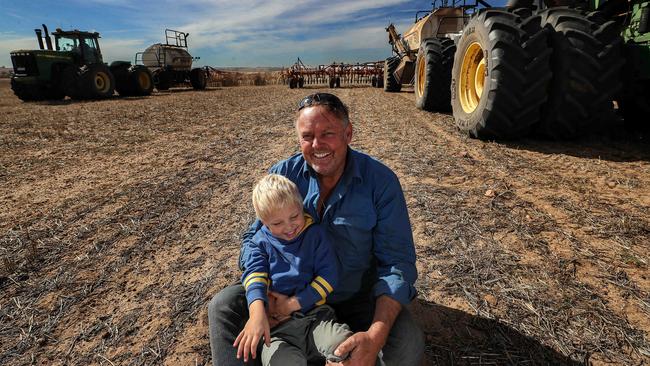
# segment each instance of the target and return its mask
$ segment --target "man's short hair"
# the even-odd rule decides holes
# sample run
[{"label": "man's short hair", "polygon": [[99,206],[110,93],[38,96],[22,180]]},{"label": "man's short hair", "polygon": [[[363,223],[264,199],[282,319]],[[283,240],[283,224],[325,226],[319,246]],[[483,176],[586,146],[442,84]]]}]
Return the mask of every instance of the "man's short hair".
[{"label": "man's short hair", "polygon": [[300,112],[303,108],[317,106],[322,106],[325,108],[343,122],[345,128],[349,123],[349,109],[335,94],[319,92],[321,93],[317,93],[311,94],[300,100],[298,107],[298,112]]},{"label": "man's short hair", "polygon": [[257,217],[263,220],[275,211],[291,205],[298,205],[302,208],[303,202],[302,197],[296,185],[284,176],[276,174],[268,174],[260,180],[254,187],[252,197],[253,204]]}]

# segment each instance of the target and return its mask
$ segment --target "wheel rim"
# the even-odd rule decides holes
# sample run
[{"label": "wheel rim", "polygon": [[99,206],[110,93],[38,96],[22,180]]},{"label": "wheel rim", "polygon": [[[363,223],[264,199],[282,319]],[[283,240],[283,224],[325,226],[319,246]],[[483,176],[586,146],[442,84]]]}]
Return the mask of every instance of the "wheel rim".
[{"label": "wheel rim", "polygon": [[150,88],[151,84],[151,81],[148,75],[144,72],[140,72],[138,76],[138,82],[142,89],[146,90]]},{"label": "wheel rim", "polygon": [[486,64],[482,49],[479,43],[473,42],[467,49],[463,58],[461,69],[459,87],[459,97],[461,106],[466,113],[472,113],[478,106],[483,91],[485,78]]},{"label": "wheel rim", "polygon": [[418,96],[423,96],[424,92],[425,83],[426,71],[426,63],[424,59],[424,57],[418,57],[417,68],[417,88]]},{"label": "wheel rim", "polygon": [[96,89],[97,90],[102,93],[107,93],[110,87],[110,84],[108,75],[104,72],[98,72],[95,76],[94,80]]}]

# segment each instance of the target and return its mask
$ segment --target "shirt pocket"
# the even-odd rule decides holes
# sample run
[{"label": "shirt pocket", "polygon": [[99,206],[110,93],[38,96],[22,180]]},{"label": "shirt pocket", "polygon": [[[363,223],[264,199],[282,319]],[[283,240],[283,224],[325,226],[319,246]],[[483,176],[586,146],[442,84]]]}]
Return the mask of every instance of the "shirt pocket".
[{"label": "shirt pocket", "polygon": [[373,232],[376,222],[376,216],[370,213],[362,213],[356,212],[353,214],[339,214],[332,218],[331,226],[334,244],[337,248],[336,252],[343,267],[352,268],[366,268],[370,260],[373,244]]}]

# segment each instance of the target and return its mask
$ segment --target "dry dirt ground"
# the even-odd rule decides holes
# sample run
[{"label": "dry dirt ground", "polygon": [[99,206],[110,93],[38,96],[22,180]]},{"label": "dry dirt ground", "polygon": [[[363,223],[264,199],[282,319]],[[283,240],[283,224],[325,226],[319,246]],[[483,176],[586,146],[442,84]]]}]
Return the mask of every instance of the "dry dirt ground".
[{"label": "dry dirt ground", "polygon": [[[249,200],[252,184],[271,164],[298,150],[292,126],[297,100],[316,89],[292,90],[282,86],[222,88],[203,91],[174,91],[146,97],[89,102],[23,103],[13,96],[5,79],[0,84],[0,365],[202,365],[210,363],[206,307],[211,296],[238,278],[237,259],[240,234],[253,218]],[[609,364],[634,365],[650,363],[650,146],[647,138],[619,133],[615,139],[597,135],[575,142],[521,141],[506,144],[473,140],[462,135],[452,125],[452,116],[415,110],[411,93],[388,94],[379,89],[356,87],[335,91],[350,106],[355,132],[352,145],[379,158],[399,174],[407,199],[418,253],[418,299],[411,305],[427,336],[426,365],[570,364]]]}]

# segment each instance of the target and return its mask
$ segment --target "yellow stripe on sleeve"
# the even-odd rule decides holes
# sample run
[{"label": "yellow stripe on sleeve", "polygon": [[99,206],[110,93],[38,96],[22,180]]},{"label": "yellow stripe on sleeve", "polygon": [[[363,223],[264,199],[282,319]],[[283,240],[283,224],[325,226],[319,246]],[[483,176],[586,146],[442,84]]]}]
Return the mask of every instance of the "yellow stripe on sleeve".
[{"label": "yellow stripe on sleeve", "polygon": [[320,284],[325,289],[330,293],[333,291],[333,287],[322,277],[321,276],[317,276],[314,281]]},{"label": "yellow stripe on sleeve", "polygon": [[322,299],[323,302],[326,297],[327,296],[324,290],[317,284],[313,282],[310,285],[320,294]]},{"label": "yellow stripe on sleeve", "polygon": [[321,305],[325,304],[326,300],[324,299],[321,300],[317,302],[316,301],[316,305],[320,306]]},{"label": "yellow stripe on sleeve", "polygon": [[254,273],[250,273],[244,280],[244,286],[247,288],[250,281],[254,278],[264,278],[264,279],[268,278],[268,274],[264,272],[252,272]]},{"label": "yellow stripe on sleeve", "polygon": [[263,283],[267,286],[269,285],[269,281],[267,279],[260,277],[255,277],[257,278],[253,278],[245,284],[245,288],[248,289],[248,287],[254,283],[259,282]]}]

